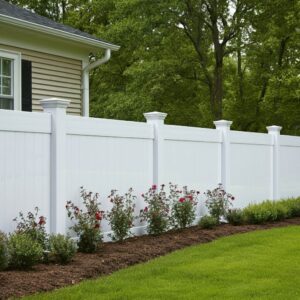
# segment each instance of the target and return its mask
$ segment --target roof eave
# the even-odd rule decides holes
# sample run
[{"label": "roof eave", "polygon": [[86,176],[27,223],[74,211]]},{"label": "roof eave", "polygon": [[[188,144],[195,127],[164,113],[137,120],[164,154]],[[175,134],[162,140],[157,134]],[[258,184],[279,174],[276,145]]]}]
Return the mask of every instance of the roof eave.
[{"label": "roof eave", "polygon": [[98,40],[94,40],[83,36],[78,35],[61,30],[34,23],[20,19],[1,14],[0,15],[0,21],[25,28],[48,34],[67,39],[72,41],[77,42],[97,48],[108,49],[115,51],[119,50],[120,46],[112,44],[102,41]]}]

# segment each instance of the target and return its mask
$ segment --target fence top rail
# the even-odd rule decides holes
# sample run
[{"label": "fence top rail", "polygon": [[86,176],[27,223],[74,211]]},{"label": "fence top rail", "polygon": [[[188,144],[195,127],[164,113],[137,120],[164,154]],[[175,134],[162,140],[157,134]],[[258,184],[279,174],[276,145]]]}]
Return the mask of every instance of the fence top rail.
[{"label": "fence top rail", "polygon": [[230,142],[233,144],[240,144],[259,145],[263,145],[272,146],[273,144],[273,140],[271,135],[264,133],[249,132],[235,131],[230,131]]},{"label": "fence top rail", "polygon": [[31,133],[40,133],[51,134],[51,115],[49,114],[37,112],[28,112],[8,110],[4,110],[0,109],[0,131],[18,132]]},{"label": "fence top rail", "polygon": [[71,135],[92,136],[104,137],[125,138],[148,139],[154,139],[154,134],[152,126],[148,124],[141,122],[124,121],[105,119],[91,118],[75,116],[67,116],[67,121],[66,126],[67,134]]},{"label": "fence top rail", "polygon": [[300,138],[299,136],[295,136],[281,135],[280,138],[280,145],[282,146],[299,147],[300,147]]},{"label": "fence top rail", "polygon": [[163,135],[165,140],[182,141],[206,142],[217,143],[221,143],[222,141],[222,137],[220,132],[214,129],[199,128],[195,127],[180,126],[170,125],[166,125],[163,129]]}]

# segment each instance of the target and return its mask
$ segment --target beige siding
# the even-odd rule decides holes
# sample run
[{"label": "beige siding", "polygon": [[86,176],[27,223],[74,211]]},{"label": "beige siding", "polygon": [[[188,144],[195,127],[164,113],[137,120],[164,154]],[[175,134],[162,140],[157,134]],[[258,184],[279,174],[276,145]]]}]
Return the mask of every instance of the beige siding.
[{"label": "beige siding", "polygon": [[21,53],[22,55],[22,59],[30,60],[32,63],[32,105],[33,111],[41,111],[42,109],[38,101],[45,98],[57,97],[72,100],[67,112],[71,114],[81,115],[82,108],[81,107],[81,79],[82,61],[77,60],[34,51],[12,47],[0,44],[0,49],[9,50]]}]

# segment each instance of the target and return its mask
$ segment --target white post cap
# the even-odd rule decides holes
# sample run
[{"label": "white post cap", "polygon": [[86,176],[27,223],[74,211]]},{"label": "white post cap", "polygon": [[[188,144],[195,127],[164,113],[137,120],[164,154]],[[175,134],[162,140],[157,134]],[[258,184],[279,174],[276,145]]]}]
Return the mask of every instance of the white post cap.
[{"label": "white post cap", "polygon": [[157,112],[148,112],[143,114],[147,121],[152,121],[157,120],[164,121],[167,116],[167,113]]},{"label": "white post cap", "polygon": [[66,109],[69,105],[71,101],[69,100],[62,99],[58,98],[48,98],[50,99],[46,99],[40,100],[41,106],[42,104],[43,109],[52,108],[64,108]]},{"label": "white post cap", "polygon": [[269,134],[280,134],[280,132],[282,128],[281,126],[271,125],[273,126],[270,126],[266,127],[268,131]]},{"label": "white post cap", "polygon": [[217,129],[226,128],[228,128],[229,129],[232,124],[232,121],[224,120],[217,120],[219,121],[214,121],[214,125],[215,125]]}]

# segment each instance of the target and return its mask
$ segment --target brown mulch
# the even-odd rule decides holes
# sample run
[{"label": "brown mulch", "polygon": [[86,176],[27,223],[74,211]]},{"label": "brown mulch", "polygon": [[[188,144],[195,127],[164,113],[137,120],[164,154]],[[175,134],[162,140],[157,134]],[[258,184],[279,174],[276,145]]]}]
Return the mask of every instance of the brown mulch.
[{"label": "brown mulch", "polygon": [[183,248],[187,246],[209,242],[220,237],[262,229],[266,229],[291,225],[300,225],[300,218],[295,218],[272,224],[262,225],[250,225],[242,226],[222,225],[213,230],[206,230],[195,227],[177,231],[173,231],[157,236],[143,236],[131,238],[122,243],[104,243],[100,252],[93,254],[86,254],[78,253],[70,264],[65,266],[52,264],[48,265],[42,264],[36,266],[30,271],[8,271],[0,272],[0,299],[6,299],[13,296],[18,297],[44,291],[48,291],[77,283],[84,279],[90,278],[94,278],[109,274],[125,267],[144,262],[156,257],[164,255],[175,250]]}]

